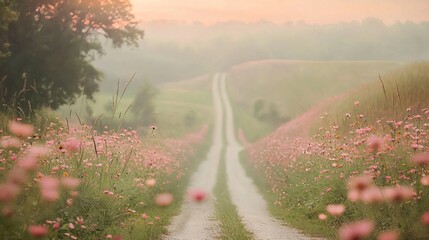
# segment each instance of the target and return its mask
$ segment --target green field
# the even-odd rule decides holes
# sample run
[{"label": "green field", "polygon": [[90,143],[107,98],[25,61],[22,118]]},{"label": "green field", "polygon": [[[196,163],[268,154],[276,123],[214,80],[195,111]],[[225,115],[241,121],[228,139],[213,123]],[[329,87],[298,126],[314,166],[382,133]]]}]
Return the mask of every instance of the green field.
[{"label": "green field", "polygon": [[211,75],[206,75],[204,76],[185,81],[165,84],[159,86],[160,94],[156,97],[155,102],[156,110],[159,122],[157,124],[161,134],[168,136],[179,136],[184,134],[187,132],[201,128],[205,124],[211,124],[213,120],[211,80],[212,80]]},{"label": "green field", "polygon": [[[212,122],[212,118],[211,75],[206,75],[185,81],[163,84],[156,86],[159,91],[154,100],[155,112],[157,120],[153,125],[157,125],[158,133],[164,137],[180,137],[189,132],[198,130],[203,126]],[[125,89],[126,82],[121,82],[118,93],[114,92],[100,92],[94,95],[94,101],[83,98],[78,99],[74,104],[62,106],[58,111],[63,119],[67,118],[71,122],[79,122],[78,115],[81,121],[91,125],[95,120],[101,116],[101,123],[111,122],[114,127],[127,126],[126,122],[132,118],[131,112],[127,111],[134,99],[137,86],[133,82]],[[150,126],[134,126],[134,128],[146,128]],[[125,90],[123,97],[121,99],[122,92]],[[116,111],[113,103],[116,102]],[[90,114],[87,110],[90,109]]]}]

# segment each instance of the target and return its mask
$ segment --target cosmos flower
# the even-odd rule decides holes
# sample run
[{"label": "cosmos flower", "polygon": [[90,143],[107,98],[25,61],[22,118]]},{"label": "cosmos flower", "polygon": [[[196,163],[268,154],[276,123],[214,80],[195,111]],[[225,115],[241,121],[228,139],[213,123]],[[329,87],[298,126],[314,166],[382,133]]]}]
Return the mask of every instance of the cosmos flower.
[{"label": "cosmos flower", "polygon": [[48,228],[46,226],[42,225],[30,225],[28,228],[28,233],[29,231],[30,235],[34,237],[39,238],[47,236],[48,232]]},{"label": "cosmos flower", "polygon": [[369,220],[362,220],[352,223],[346,224],[340,227],[339,232],[339,236],[340,240],[358,240],[363,239],[369,236],[374,230],[375,226],[373,222]]},{"label": "cosmos flower", "polygon": [[188,192],[188,194],[192,200],[197,202],[201,202],[205,200],[207,196],[207,192],[203,190],[197,189],[193,189]]},{"label": "cosmos flower", "polygon": [[426,153],[421,153],[414,155],[411,159],[411,160],[414,164],[421,165],[425,165],[429,163],[429,152],[424,152]]},{"label": "cosmos flower", "polygon": [[377,239],[380,240],[395,240],[399,239],[400,233],[396,230],[389,230],[391,231],[386,231],[379,234]]},{"label": "cosmos flower", "polygon": [[333,205],[335,204],[331,204],[326,206],[326,211],[330,214],[334,216],[340,216],[344,213],[345,209],[345,206],[341,204]]},{"label": "cosmos flower", "polygon": [[168,206],[173,202],[173,195],[169,193],[159,193],[161,194],[157,194],[155,198],[155,203],[159,206],[163,207]]},{"label": "cosmos flower", "polygon": [[34,128],[33,126],[29,124],[25,124],[15,121],[9,121],[8,127],[10,132],[16,136],[21,137],[28,137],[32,136],[34,132]]}]

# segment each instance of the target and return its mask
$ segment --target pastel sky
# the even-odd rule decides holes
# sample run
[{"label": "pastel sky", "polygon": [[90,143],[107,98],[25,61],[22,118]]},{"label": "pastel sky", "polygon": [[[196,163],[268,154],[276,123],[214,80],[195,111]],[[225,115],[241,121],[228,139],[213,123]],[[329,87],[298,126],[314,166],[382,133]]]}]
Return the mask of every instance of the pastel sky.
[{"label": "pastel sky", "polygon": [[399,21],[409,21],[420,22],[429,20],[429,0],[130,0],[134,5],[135,14],[142,22],[153,20],[175,20],[187,22],[199,21],[209,25],[219,21],[237,20],[247,22],[266,20],[278,23],[282,23],[290,21],[302,21],[312,24],[322,24],[333,23],[341,21],[361,20],[370,17],[376,17],[389,24]]}]

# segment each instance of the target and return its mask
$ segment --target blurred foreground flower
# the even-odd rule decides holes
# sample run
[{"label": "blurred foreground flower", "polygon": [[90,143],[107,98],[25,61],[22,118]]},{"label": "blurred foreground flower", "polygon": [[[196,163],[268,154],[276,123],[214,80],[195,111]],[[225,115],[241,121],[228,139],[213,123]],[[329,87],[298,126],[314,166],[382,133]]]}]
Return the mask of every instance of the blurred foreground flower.
[{"label": "blurred foreground flower", "polygon": [[34,132],[34,128],[33,126],[29,124],[25,124],[18,122],[14,121],[10,121],[8,125],[9,131],[16,136],[21,137],[28,137],[32,136]]},{"label": "blurred foreground flower", "polygon": [[383,232],[378,235],[378,240],[395,240],[399,239],[399,235],[400,235],[398,231],[394,230],[389,231]]},{"label": "blurred foreground flower", "polygon": [[418,165],[425,165],[429,163],[429,152],[424,152],[426,153],[421,153],[414,155],[411,159],[412,162]]},{"label": "blurred foreground flower", "polygon": [[58,188],[59,184],[59,180],[55,178],[51,177],[43,177],[39,182],[41,194],[41,198],[46,201],[49,202],[53,202],[57,200],[58,200],[59,196]]},{"label": "blurred foreground flower", "polygon": [[373,222],[368,220],[362,220],[360,221],[343,225],[339,230],[339,238],[342,240],[358,240],[363,239],[369,236],[374,230],[375,226]]},{"label": "blurred foreground flower", "polygon": [[169,193],[159,193],[161,194],[157,194],[155,198],[155,201],[157,205],[162,207],[169,206],[173,201],[173,195]]},{"label": "blurred foreground flower", "polygon": [[29,232],[31,236],[39,238],[42,237],[47,236],[48,232],[48,230],[46,226],[40,225],[30,225],[28,228],[28,232]]},{"label": "blurred foreground flower", "polygon": [[326,210],[328,213],[334,216],[340,216],[344,213],[345,209],[345,206],[341,204],[336,205],[332,204],[328,205],[327,204]]},{"label": "blurred foreground flower", "polygon": [[156,180],[154,179],[147,179],[145,183],[146,185],[146,186],[150,187],[154,187],[156,183]]},{"label": "blurred foreground flower", "polygon": [[368,149],[369,147],[370,152],[374,152],[376,153],[380,151],[383,145],[383,139],[377,136],[373,135],[367,140]]},{"label": "blurred foreground flower", "polygon": [[188,192],[188,194],[191,198],[192,200],[197,202],[201,202],[205,200],[207,196],[207,192],[203,190],[199,189],[193,189]]}]

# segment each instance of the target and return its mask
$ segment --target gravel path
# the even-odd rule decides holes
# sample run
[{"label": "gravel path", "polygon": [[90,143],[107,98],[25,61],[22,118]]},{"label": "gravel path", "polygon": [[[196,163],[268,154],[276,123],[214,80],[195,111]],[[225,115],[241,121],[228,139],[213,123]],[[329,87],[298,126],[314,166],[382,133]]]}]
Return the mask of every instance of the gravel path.
[{"label": "gravel path", "polygon": [[266,203],[251,179],[247,177],[243,168],[239,162],[239,152],[243,149],[237,141],[235,137],[233,114],[231,105],[226,92],[225,79],[226,73],[219,73],[214,76],[212,89],[215,112],[215,120],[213,138],[213,144],[210,149],[206,160],[202,162],[198,169],[193,175],[188,189],[203,189],[209,193],[207,201],[200,203],[195,203],[187,199],[184,201],[181,213],[173,219],[172,223],[169,227],[169,234],[164,239],[185,239],[187,240],[220,239],[220,230],[217,222],[214,217],[214,205],[215,201],[212,191],[215,186],[218,166],[221,155],[223,133],[223,113],[222,108],[224,108],[225,116],[227,146],[225,159],[227,166],[228,186],[230,193],[232,202],[236,205],[238,213],[242,218],[244,224],[247,229],[254,234],[255,239],[261,239],[302,240],[313,239],[300,233],[296,230],[284,225],[279,221],[271,217],[267,209]]},{"label": "gravel path", "polygon": [[239,161],[239,152],[243,149],[237,141],[235,136],[234,123],[232,108],[227,95],[225,83],[226,74],[222,74],[220,78],[221,84],[220,88],[222,100],[224,104],[226,119],[226,130],[227,144],[226,157],[228,181],[228,185],[232,201],[236,206],[239,214],[242,218],[243,222],[248,230],[253,233],[256,239],[267,239],[273,240],[275,239],[288,240],[313,239],[305,235],[301,234],[296,230],[284,225],[279,221],[270,216],[266,203],[253,182],[250,178],[246,176],[245,172]]},{"label": "gravel path", "polygon": [[221,102],[219,94],[219,80],[220,74],[215,74],[213,81],[213,85],[212,89],[215,112],[215,118],[213,136],[213,142],[206,159],[200,165],[196,172],[193,174],[188,190],[197,189],[205,190],[208,194],[208,198],[206,201],[199,203],[194,202],[189,199],[185,199],[182,208],[181,213],[172,220],[172,223],[169,227],[169,235],[164,238],[167,239],[181,239],[185,240],[196,239],[216,239],[219,235],[219,228],[214,216],[214,206],[215,200],[212,191],[216,183],[218,164],[221,156],[222,140],[222,136],[223,130],[222,126],[223,116]]}]

